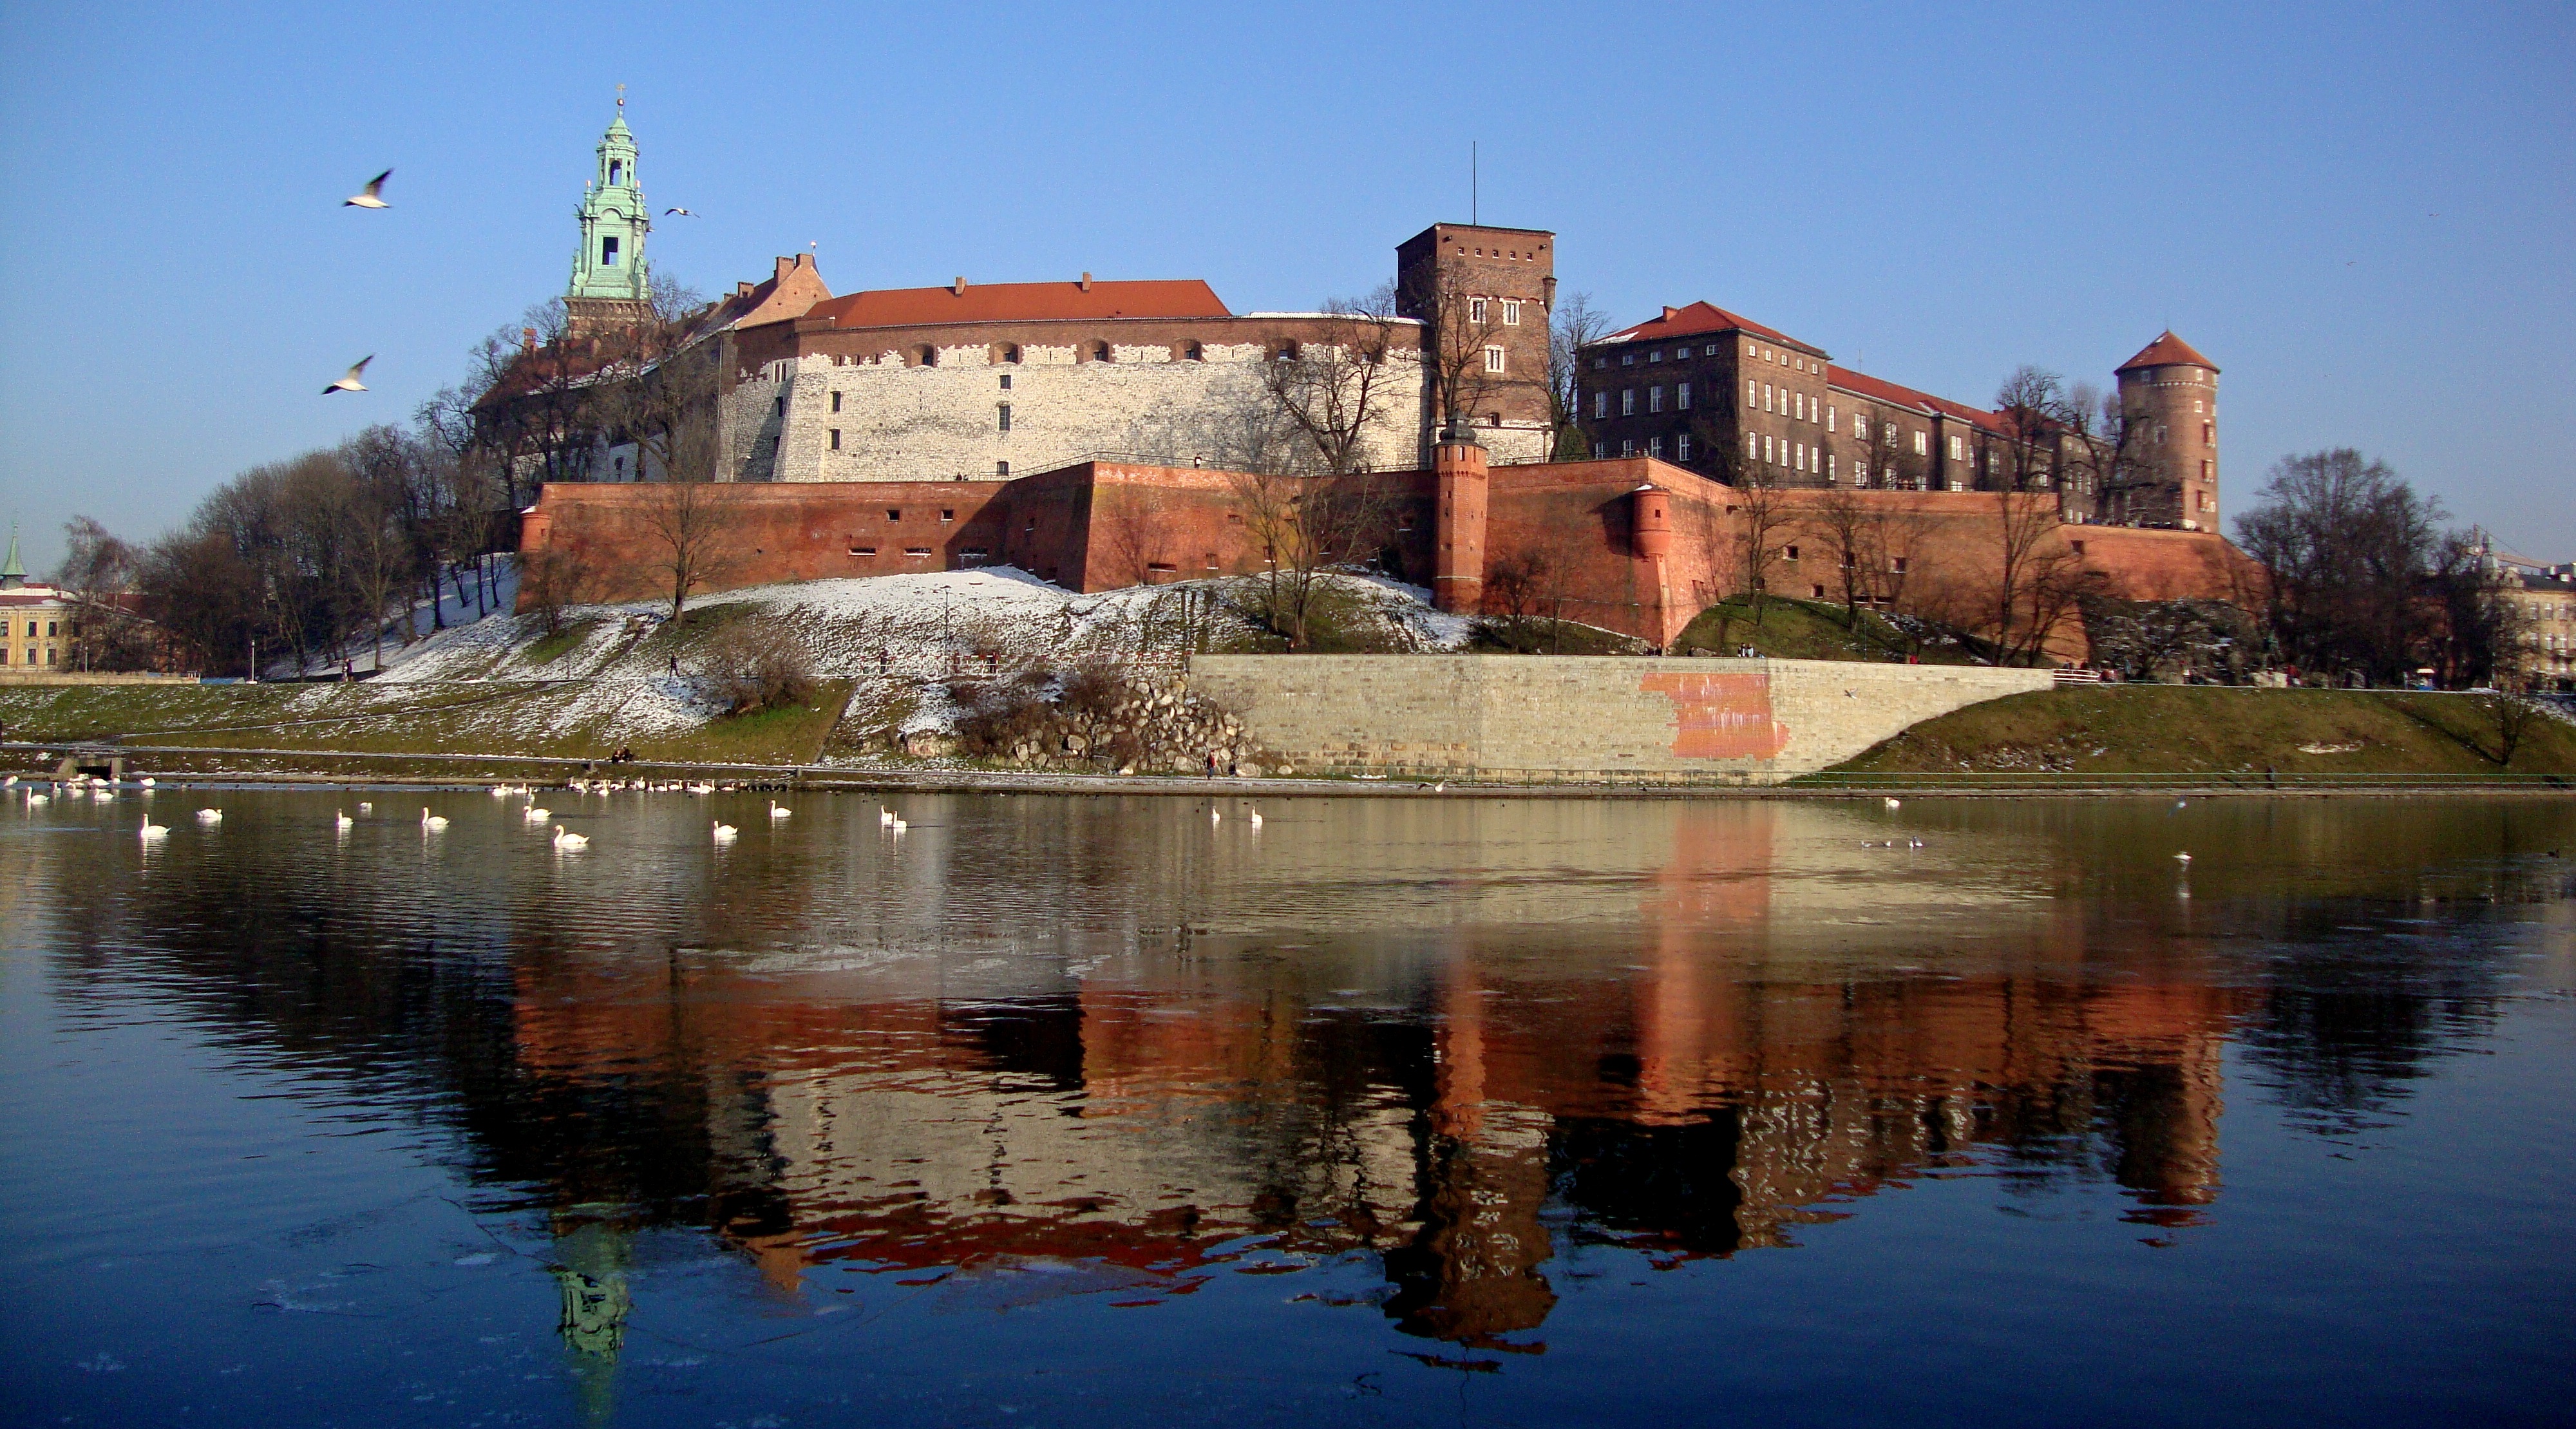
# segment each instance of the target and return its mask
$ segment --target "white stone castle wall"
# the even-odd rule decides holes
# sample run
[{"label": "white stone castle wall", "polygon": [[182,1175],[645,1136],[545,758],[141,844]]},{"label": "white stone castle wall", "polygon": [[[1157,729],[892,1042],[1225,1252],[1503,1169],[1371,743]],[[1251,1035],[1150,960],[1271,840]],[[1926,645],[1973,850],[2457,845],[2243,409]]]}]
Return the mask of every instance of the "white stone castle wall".
[{"label": "white stone castle wall", "polygon": [[[1127,453],[1221,466],[1223,451],[1137,451],[1139,444],[1193,445],[1171,434],[1261,405],[1262,344],[1206,345],[1203,358],[1174,360],[1166,344],[1114,348],[1114,361],[1077,361],[1077,348],[1023,344],[1020,362],[996,362],[981,344],[940,349],[935,365],[910,366],[893,350],[865,359],[784,359],[737,385],[726,399],[724,420],[740,479],[754,481],[902,481],[993,478],[1004,461],[1013,477],[1035,474],[1098,453]],[[1385,471],[1420,466],[1429,392],[1418,360],[1405,355],[1390,387],[1397,393],[1365,441],[1370,466]],[[1495,460],[1541,460],[1546,435],[1507,428],[1495,433],[1514,454],[1496,449]],[[999,407],[1011,407],[1011,430],[1000,430]],[[841,432],[839,450],[832,449],[830,432]]]}]

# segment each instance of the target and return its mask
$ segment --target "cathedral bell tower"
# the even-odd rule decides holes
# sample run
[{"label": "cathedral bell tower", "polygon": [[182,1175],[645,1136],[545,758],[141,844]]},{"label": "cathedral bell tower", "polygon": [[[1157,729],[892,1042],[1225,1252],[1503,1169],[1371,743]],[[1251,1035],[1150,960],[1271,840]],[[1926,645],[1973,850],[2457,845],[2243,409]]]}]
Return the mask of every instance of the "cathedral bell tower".
[{"label": "cathedral bell tower", "polygon": [[624,97],[621,84],[617,114],[597,148],[597,168],[579,212],[581,239],[565,300],[571,327],[579,335],[641,324],[650,318],[650,275],[645,256],[645,240],[650,228],[649,210],[637,174],[637,145],[623,118]]}]

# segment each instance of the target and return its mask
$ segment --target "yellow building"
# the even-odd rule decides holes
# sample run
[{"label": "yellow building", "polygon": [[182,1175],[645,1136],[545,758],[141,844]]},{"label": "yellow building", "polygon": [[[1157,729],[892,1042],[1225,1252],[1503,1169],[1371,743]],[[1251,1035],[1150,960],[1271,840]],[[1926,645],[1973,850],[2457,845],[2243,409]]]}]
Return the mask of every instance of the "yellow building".
[{"label": "yellow building", "polygon": [[2532,691],[2576,691],[2576,562],[2544,567],[2507,558],[2500,562],[2504,598],[2516,606],[2525,623],[2515,661],[2516,685]]},{"label": "yellow building", "polygon": [[71,658],[71,608],[61,592],[48,584],[27,582],[16,537],[12,532],[5,561],[0,563],[0,618],[6,618],[5,638],[0,638],[0,653],[10,674],[39,673],[63,668]]}]

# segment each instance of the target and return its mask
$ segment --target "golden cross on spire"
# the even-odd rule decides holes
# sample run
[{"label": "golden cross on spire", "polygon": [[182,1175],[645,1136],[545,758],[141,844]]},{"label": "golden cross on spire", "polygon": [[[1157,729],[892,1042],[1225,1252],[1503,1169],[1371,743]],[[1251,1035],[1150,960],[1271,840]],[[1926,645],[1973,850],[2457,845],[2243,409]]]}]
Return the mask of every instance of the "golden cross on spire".
[{"label": "golden cross on spire", "polygon": [[626,101],[624,93],[626,87],[620,82],[616,87],[618,96],[617,99],[617,106],[621,111]]}]

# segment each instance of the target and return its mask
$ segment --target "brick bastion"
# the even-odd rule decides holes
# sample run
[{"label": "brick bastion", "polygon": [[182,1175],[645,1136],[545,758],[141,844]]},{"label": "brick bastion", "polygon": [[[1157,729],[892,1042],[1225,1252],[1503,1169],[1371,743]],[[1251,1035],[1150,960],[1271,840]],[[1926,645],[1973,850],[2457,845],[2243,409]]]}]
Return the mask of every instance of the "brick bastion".
[{"label": "brick bastion", "polygon": [[1601,781],[1689,784],[1773,784],[1840,763],[1918,722],[1988,699],[2053,687],[2050,671],[1777,659],[1506,656],[1258,656],[1193,656],[1189,676],[1192,691],[1233,712],[1267,758],[1297,773],[1484,779],[1532,783]]}]

